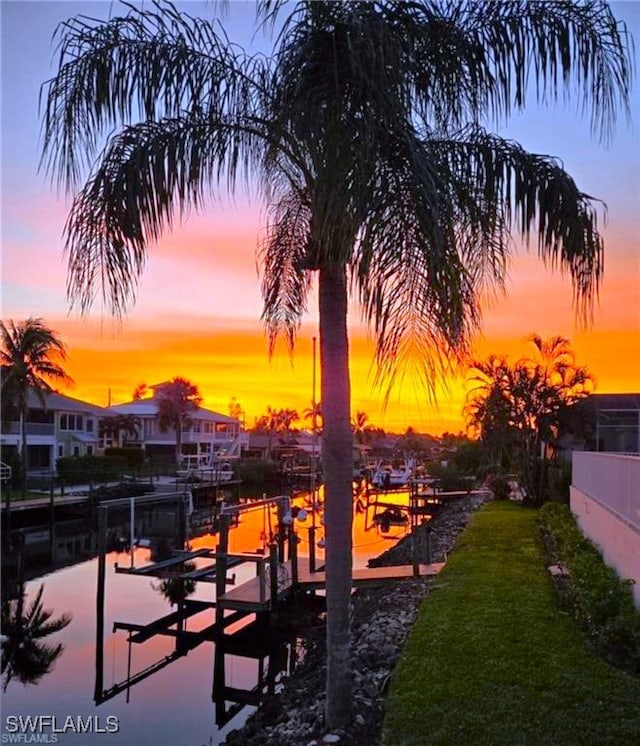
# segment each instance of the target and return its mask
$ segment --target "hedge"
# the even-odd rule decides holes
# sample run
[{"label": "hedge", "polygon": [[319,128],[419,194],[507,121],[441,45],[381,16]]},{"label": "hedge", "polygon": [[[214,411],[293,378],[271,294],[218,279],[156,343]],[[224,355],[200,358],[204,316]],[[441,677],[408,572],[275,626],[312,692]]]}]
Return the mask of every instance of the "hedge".
[{"label": "hedge", "polygon": [[568,507],[559,503],[549,502],[539,510],[538,522],[551,560],[566,567],[569,574],[560,577],[556,583],[564,609],[570,613],[585,632],[593,645],[608,662],[635,675],[640,675],[640,611],[635,607],[632,590],[633,580],[622,580],[612,568],[605,563],[599,550],[581,531]]}]

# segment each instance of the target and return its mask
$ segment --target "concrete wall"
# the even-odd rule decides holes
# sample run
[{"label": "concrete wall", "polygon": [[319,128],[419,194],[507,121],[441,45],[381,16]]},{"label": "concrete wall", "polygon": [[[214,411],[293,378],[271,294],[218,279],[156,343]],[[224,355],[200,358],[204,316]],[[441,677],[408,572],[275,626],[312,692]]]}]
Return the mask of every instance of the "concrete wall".
[{"label": "concrete wall", "polygon": [[570,494],[570,507],[582,530],[600,549],[607,564],[615,568],[620,577],[635,580],[634,595],[636,605],[640,608],[640,457],[597,453],[575,453],[573,459],[573,473]]}]

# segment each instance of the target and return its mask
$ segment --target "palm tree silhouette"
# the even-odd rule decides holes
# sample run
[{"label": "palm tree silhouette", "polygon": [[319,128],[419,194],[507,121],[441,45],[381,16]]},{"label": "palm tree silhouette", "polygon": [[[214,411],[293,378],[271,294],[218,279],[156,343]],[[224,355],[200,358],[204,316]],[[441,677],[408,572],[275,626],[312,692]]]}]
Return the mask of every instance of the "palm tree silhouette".
[{"label": "palm tree silhouette", "polygon": [[10,319],[6,324],[0,320],[0,335],[1,339],[0,360],[3,369],[2,382],[2,399],[14,403],[19,414],[21,423],[21,441],[20,445],[23,498],[26,493],[26,479],[28,467],[27,432],[27,419],[29,407],[29,392],[33,390],[44,407],[46,402],[46,394],[52,390],[49,380],[69,384],[73,382],[55,358],[64,361],[66,357],[66,347],[54,331],[47,326],[43,319],[30,317],[24,321],[17,323]]},{"label": "palm tree silhouette", "polygon": [[44,609],[42,604],[43,584],[30,604],[26,604],[24,584],[20,582],[17,599],[3,598],[1,615],[2,639],[1,670],[3,677],[3,690],[5,692],[11,680],[15,678],[24,685],[37,684],[42,677],[51,671],[54,664],[64,650],[63,643],[53,644],[43,642],[45,638],[65,628],[71,621],[70,614],[64,614],[54,619],[52,610]]},{"label": "palm tree silhouette", "polygon": [[176,434],[175,453],[176,461],[179,465],[182,454],[182,448],[183,428],[189,427],[192,421],[190,416],[196,411],[202,402],[202,398],[196,385],[181,377],[174,377],[171,381],[156,388],[155,398],[158,404],[159,427],[162,432],[173,428]]},{"label": "palm tree silhouette", "polygon": [[262,247],[264,316],[272,346],[281,331],[292,346],[314,278],[318,282],[325,495],[327,606],[327,725],[335,728],[350,718],[351,476],[352,443],[347,318],[350,286],[375,334],[379,380],[394,384],[407,364],[414,363],[430,386],[467,352],[480,318],[479,297],[486,286],[503,288],[512,230],[535,241],[540,258],[571,275],[578,312],[586,315],[602,273],[603,240],[597,230],[593,201],[581,192],[556,159],[528,153],[515,143],[489,133],[482,124],[502,121],[533,99],[544,102],[577,94],[598,136],[609,138],[619,109],[629,112],[630,63],[625,31],[603,2],[532,3],[510,0],[498,3],[453,2],[284,2],[264,0],[256,4],[261,21],[279,23],[273,54],[250,56],[229,41],[211,20],[194,19],[163,2],[101,23],[78,16],[59,28],[58,72],[43,88],[43,162],[53,180],[75,194],[67,229],[71,299],[86,311],[99,291],[118,317],[131,305],[149,246],[189,207],[201,208],[213,191],[235,190],[238,179],[259,191],[270,213]]}]

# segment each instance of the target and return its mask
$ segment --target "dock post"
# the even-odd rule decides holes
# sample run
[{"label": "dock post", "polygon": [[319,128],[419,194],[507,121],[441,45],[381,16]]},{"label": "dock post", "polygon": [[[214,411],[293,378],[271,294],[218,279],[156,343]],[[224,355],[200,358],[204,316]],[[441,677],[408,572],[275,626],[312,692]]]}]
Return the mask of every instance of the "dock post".
[{"label": "dock post", "polygon": [[291,561],[292,575],[292,584],[294,595],[298,589],[296,587],[298,583],[298,537],[294,530],[290,527],[289,532],[289,552]]},{"label": "dock post", "polygon": [[428,565],[432,563],[431,538],[432,527],[428,524],[425,524],[426,538],[426,561]]},{"label": "dock post", "polygon": [[419,568],[418,545],[418,536],[416,528],[413,528],[411,535],[411,549],[412,559],[413,573],[413,577],[419,577]]},{"label": "dock post", "polygon": [[270,603],[271,611],[275,612],[277,606],[278,586],[278,545],[272,542],[269,546],[269,566],[270,588]]},{"label": "dock post", "polygon": [[52,473],[50,482],[49,499],[49,530],[50,552],[50,560],[53,564],[56,562],[56,543],[55,520],[54,489],[54,484],[53,473]]},{"label": "dock post", "polygon": [[102,698],[104,678],[104,613],[105,591],[106,547],[107,515],[108,506],[98,506],[98,534],[97,538],[98,548],[98,572],[96,602],[96,674],[94,690],[94,700],[97,704]]},{"label": "dock post", "polygon": [[277,508],[278,516],[277,543],[278,541],[278,556],[280,562],[285,562],[286,558],[285,553],[285,545],[287,528],[283,522],[284,510],[281,504],[279,503]]},{"label": "dock post", "polygon": [[216,619],[215,621],[218,634],[222,633],[224,617],[224,610],[220,603],[220,598],[224,595],[226,588],[227,555],[228,551],[229,516],[221,511],[219,517],[220,525],[219,542],[216,549]]},{"label": "dock post", "polygon": [[308,530],[309,538],[309,567],[310,573],[315,573],[316,569],[316,553],[315,538],[316,530],[315,526],[311,526]]}]

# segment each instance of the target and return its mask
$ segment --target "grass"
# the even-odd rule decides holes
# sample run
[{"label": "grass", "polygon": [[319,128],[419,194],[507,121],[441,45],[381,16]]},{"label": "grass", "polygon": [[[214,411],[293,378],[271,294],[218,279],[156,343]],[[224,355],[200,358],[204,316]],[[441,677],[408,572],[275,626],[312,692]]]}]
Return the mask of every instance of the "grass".
[{"label": "grass", "polygon": [[573,621],[558,609],[536,527],[536,512],[510,503],[493,502],[485,506],[474,517],[438,580],[438,589],[424,601],[401,658],[392,676],[383,735],[384,746],[402,746],[410,744],[555,745],[636,744],[640,730],[640,680],[612,668],[588,649],[584,637]]}]

